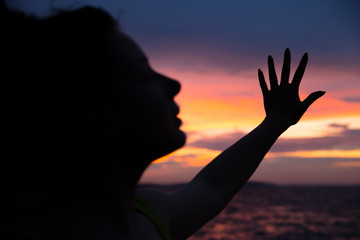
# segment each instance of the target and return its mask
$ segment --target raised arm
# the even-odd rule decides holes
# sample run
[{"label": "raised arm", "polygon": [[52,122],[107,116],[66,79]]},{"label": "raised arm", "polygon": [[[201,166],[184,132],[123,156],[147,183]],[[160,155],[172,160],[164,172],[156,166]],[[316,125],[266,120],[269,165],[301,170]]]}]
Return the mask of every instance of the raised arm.
[{"label": "raised arm", "polygon": [[170,220],[170,227],[173,234],[176,239],[183,239],[189,236],[204,224],[219,213],[252,175],[268,151],[282,133],[292,125],[297,123],[308,108],[312,103],[322,96],[326,92],[320,91],[311,93],[303,102],[299,97],[299,86],[307,64],[308,55],[304,54],[291,82],[289,82],[290,68],[290,52],[287,48],[284,55],[284,60],[280,82],[278,82],[272,57],[268,56],[268,62],[270,89],[268,89],[263,73],[259,68],[258,73],[259,81],[263,96],[264,104],[266,112],[266,116],[262,123],[252,131],[227,149],[206,166],[201,171],[186,187],[171,196]]}]

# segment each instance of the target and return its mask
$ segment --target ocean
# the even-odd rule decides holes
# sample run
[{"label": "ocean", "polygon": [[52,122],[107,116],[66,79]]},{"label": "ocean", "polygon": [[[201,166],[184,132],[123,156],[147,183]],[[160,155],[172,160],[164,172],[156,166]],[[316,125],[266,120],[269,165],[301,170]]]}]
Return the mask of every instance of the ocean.
[{"label": "ocean", "polygon": [[[307,240],[360,240],[360,186],[283,186],[255,183],[249,183],[244,186],[223,211],[194,234],[189,240]],[[167,190],[177,187],[162,187]]]}]

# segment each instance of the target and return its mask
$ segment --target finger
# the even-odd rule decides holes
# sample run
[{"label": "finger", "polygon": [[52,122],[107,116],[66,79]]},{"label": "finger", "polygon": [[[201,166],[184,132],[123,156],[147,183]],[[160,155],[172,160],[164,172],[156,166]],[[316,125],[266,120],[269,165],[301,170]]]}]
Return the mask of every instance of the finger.
[{"label": "finger", "polygon": [[266,82],[264,76],[263,72],[259,69],[258,70],[258,77],[261,89],[264,96],[265,96],[266,93],[267,95],[268,90]]},{"label": "finger", "polygon": [[308,55],[309,54],[305,53],[302,58],[296,71],[293,78],[292,83],[293,84],[297,87],[299,86],[302,79],[303,75],[304,74],[308,59]]},{"label": "finger", "polygon": [[269,55],[268,60],[269,77],[271,89],[273,89],[277,87],[278,87],[278,82],[275,69],[273,58],[270,56]]},{"label": "finger", "polygon": [[285,85],[289,83],[290,68],[291,60],[291,56],[290,51],[288,48],[285,50],[284,57],[283,67],[282,69],[281,80],[280,85]]},{"label": "finger", "polygon": [[314,102],[325,94],[325,91],[316,91],[318,92],[314,92],[309,95],[303,102],[303,103],[305,107],[306,110],[313,102]]}]

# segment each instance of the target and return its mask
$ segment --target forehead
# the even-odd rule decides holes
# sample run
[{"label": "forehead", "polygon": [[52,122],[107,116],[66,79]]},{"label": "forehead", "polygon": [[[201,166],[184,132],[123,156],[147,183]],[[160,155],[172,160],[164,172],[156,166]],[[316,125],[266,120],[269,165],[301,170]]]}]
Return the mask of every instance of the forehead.
[{"label": "forehead", "polygon": [[144,53],[134,40],[133,40],[128,36],[124,33],[119,30],[116,30],[110,34],[110,55],[118,62],[122,64],[128,65],[132,65],[133,66],[139,64],[140,62],[147,61],[147,59]]}]

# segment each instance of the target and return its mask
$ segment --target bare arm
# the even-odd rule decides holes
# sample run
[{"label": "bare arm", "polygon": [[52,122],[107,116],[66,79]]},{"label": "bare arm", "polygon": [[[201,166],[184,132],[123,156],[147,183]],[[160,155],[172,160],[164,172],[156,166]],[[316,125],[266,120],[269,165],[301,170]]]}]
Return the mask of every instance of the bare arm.
[{"label": "bare arm", "polygon": [[320,91],[312,93],[303,102],[299,98],[299,87],[307,62],[307,54],[304,55],[294,75],[292,82],[289,84],[290,66],[290,52],[287,48],[284,55],[284,61],[280,83],[278,82],[272,57],[270,55],[268,59],[270,90],[268,88],[263,73],[259,69],[259,81],[263,95],[266,116],[262,123],[252,131],[227,149],[206,166],[201,171],[189,184],[181,190],[171,195],[168,200],[169,225],[175,239],[182,239],[186,238],[192,234],[204,224],[219,213],[252,175],[268,151],[282,133],[292,125],[297,123],[308,108],[312,103],[322,96],[325,92]]},{"label": "bare arm", "polygon": [[320,91],[312,93],[303,102],[299,98],[299,85],[304,73],[308,58],[306,53],[302,58],[298,68],[291,83],[289,83],[290,67],[290,52],[287,48],[284,55],[284,62],[280,84],[278,82],[272,57],[269,55],[268,62],[270,85],[270,91],[268,88],[265,81],[263,73],[259,69],[259,80],[263,95],[266,116],[262,123],[256,128],[222,153],[209,164],[198,174],[194,180],[204,182],[217,190],[216,191],[228,202],[232,197],[251,176],[278,137],[292,125],[296,124],[311,104],[323,95],[325,92]]}]

